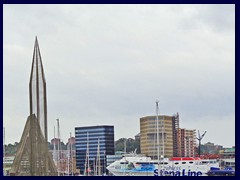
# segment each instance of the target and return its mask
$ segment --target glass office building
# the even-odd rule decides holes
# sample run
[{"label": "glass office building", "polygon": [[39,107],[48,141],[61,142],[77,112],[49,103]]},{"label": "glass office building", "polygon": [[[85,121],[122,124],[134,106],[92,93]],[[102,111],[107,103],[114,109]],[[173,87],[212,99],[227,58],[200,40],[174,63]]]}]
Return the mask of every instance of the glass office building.
[{"label": "glass office building", "polygon": [[[114,153],[114,126],[103,125],[101,126],[95,126],[79,127],[75,127],[75,133],[76,159],[76,163],[77,169],[80,169],[80,173],[84,175],[84,171],[88,171],[88,173],[93,175],[94,173],[94,169],[96,173],[96,167],[99,167],[99,160],[97,163],[97,158],[100,158],[100,168],[101,174],[107,173],[106,172],[106,155],[113,155]],[[87,160],[87,146],[88,148],[89,160]],[[89,166],[85,168],[86,165],[89,164]],[[98,144],[99,146],[99,152],[98,149]]]}]

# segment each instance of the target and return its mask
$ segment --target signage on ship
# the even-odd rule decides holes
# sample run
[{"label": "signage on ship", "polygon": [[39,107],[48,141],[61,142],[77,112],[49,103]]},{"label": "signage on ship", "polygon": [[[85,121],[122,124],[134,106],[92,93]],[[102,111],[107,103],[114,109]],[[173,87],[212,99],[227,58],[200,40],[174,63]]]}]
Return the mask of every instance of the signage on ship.
[{"label": "signage on ship", "polygon": [[187,171],[184,169],[175,171],[171,170],[173,171],[169,170],[171,171],[167,170],[160,170],[160,174],[158,175],[158,169],[155,169],[154,172],[154,176],[198,176],[202,176],[203,173],[200,171],[193,171],[189,170]]}]

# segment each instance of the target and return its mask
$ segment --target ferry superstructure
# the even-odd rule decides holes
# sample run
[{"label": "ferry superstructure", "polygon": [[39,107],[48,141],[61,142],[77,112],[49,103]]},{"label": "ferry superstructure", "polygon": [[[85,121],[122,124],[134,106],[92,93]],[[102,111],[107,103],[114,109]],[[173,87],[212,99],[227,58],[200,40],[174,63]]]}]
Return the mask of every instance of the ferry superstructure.
[{"label": "ferry superstructure", "polygon": [[190,157],[180,158],[164,158],[159,164],[157,160],[153,160],[149,157],[139,156],[125,156],[120,160],[116,161],[108,166],[107,168],[109,172],[116,176],[207,176],[208,171],[212,168],[211,167],[219,168],[219,163],[215,160],[209,160],[197,158]]}]

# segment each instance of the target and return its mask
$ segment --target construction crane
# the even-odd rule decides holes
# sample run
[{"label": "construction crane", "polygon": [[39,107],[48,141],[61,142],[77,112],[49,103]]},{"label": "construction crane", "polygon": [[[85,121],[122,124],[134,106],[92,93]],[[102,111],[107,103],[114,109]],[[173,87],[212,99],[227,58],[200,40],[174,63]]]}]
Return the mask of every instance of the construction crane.
[{"label": "construction crane", "polygon": [[199,147],[198,152],[199,150],[198,154],[200,158],[200,151],[201,141],[202,139],[205,135],[207,131],[205,131],[200,137],[200,133],[198,129],[198,138],[196,138],[199,142]]}]

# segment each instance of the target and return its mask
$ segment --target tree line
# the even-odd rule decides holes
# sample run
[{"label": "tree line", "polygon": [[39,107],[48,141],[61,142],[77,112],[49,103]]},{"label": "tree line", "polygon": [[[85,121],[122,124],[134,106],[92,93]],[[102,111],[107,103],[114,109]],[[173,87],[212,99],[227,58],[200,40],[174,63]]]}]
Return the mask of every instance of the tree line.
[{"label": "tree line", "polygon": [[[139,153],[140,153],[140,142],[139,140],[135,140],[131,138],[121,138],[115,141],[115,152],[118,151],[123,151],[125,150],[124,145],[126,140],[126,152],[134,152],[136,148],[136,152]],[[9,156],[14,155],[16,154],[18,146],[19,146],[19,142],[15,142],[14,144],[10,144],[4,145],[5,147],[5,155]],[[61,150],[67,150],[68,143],[61,142]],[[54,149],[54,145],[49,142],[48,141],[48,146],[49,150],[53,150]],[[75,147],[73,144],[73,149],[75,149]]]}]

